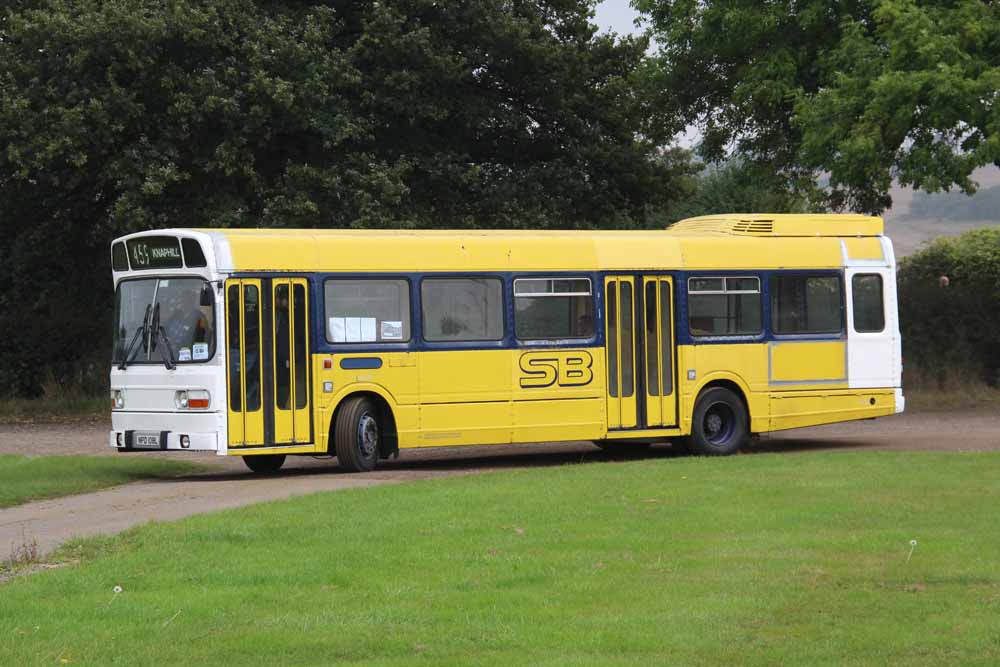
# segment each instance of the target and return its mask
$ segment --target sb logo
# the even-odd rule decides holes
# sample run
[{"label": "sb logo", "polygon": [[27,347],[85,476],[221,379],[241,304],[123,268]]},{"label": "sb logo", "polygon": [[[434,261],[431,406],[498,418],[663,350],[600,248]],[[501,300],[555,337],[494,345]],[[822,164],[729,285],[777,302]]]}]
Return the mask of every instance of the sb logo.
[{"label": "sb logo", "polygon": [[582,386],[590,383],[593,378],[591,353],[584,351],[561,352],[555,351],[524,352],[518,360],[521,373],[520,388],[543,388],[555,385],[562,387]]}]

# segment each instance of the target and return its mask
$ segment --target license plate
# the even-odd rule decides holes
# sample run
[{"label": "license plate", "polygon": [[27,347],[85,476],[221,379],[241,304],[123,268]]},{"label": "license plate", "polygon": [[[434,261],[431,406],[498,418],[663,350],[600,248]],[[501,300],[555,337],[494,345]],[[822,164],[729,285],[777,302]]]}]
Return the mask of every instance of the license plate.
[{"label": "license plate", "polygon": [[133,434],[133,447],[143,449],[160,449],[160,434],[157,432],[137,432]]}]

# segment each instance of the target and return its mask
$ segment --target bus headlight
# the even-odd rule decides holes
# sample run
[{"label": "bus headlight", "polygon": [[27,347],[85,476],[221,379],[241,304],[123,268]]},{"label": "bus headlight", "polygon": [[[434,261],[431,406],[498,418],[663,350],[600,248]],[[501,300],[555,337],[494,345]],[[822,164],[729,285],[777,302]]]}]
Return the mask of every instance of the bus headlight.
[{"label": "bus headlight", "polygon": [[179,410],[197,410],[210,408],[210,395],[208,391],[202,390],[180,390],[175,393],[175,407]]},{"label": "bus headlight", "polygon": [[120,410],[124,408],[124,400],[123,391],[116,389],[110,391],[111,402],[111,406],[113,410]]}]

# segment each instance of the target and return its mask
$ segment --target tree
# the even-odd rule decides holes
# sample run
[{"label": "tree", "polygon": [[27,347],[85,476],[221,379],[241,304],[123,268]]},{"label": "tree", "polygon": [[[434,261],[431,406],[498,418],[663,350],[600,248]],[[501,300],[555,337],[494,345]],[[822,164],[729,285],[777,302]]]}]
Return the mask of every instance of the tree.
[{"label": "tree", "polygon": [[1000,4],[973,0],[940,1],[890,0],[781,0],[774,2],[679,0],[636,0],[660,46],[657,65],[651,73],[663,94],[657,126],[669,135],[688,123],[699,123],[705,135],[704,154],[716,160],[732,148],[802,184],[823,170],[829,173],[829,205],[878,213],[891,204],[889,190],[893,179],[929,192],[956,186],[971,194],[976,188],[970,176],[975,167],[1000,163]]},{"label": "tree", "polygon": [[687,176],[683,182],[687,192],[651,216],[651,227],[664,227],[685,218],[712,214],[735,213],[788,213],[805,212],[811,209],[811,203],[807,195],[790,189],[786,180],[773,172],[754,163],[736,158],[731,158],[726,161],[705,165],[699,173]]},{"label": "tree", "polygon": [[148,0],[10,0],[0,8],[0,222],[4,252],[1,264],[0,387],[31,394],[46,367],[61,373],[85,360],[105,374],[110,313],[108,242],[121,233],[172,226],[407,227],[587,227],[641,225],[647,211],[677,194],[674,164],[654,159],[654,143],[641,137],[644,103],[633,86],[647,40],[596,35],[588,0],[471,1],[457,6],[428,0],[391,2],[211,0],[195,3]]}]

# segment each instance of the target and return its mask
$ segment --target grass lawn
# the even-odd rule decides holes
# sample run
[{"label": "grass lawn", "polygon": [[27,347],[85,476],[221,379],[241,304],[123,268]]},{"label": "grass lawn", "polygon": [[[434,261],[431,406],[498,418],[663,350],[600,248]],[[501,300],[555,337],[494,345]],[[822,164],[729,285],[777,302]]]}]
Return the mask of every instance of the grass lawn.
[{"label": "grass lawn", "polygon": [[726,459],[678,459],[541,468],[314,495],[133,530],[116,538],[82,541],[63,550],[63,556],[82,558],[81,564],[12,580],[0,587],[0,664],[182,664],[561,665],[704,664],[886,665],[998,664],[1000,653],[1000,454],[874,453],[743,455]]},{"label": "grass lawn", "polygon": [[4,398],[0,399],[0,424],[61,422],[92,421],[107,421],[110,417],[110,404],[108,394],[103,392],[100,396],[79,395],[71,393],[67,396],[59,396],[52,398],[32,399]]},{"label": "grass lawn", "polygon": [[33,457],[0,454],[0,509],[34,500],[87,492],[144,479],[170,477],[202,469],[190,463],[151,458],[132,458],[107,456],[95,457],[63,456]]},{"label": "grass lawn", "polygon": [[971,384],[963,387],[954,387],[944,391],[926,387],[921,387],[912,391],[908,391],[904,388],[906,399],[906,409],[910,412],[922,412],[968,410],[995,410],[1000,409],[1000,389],[980,384]]}]

